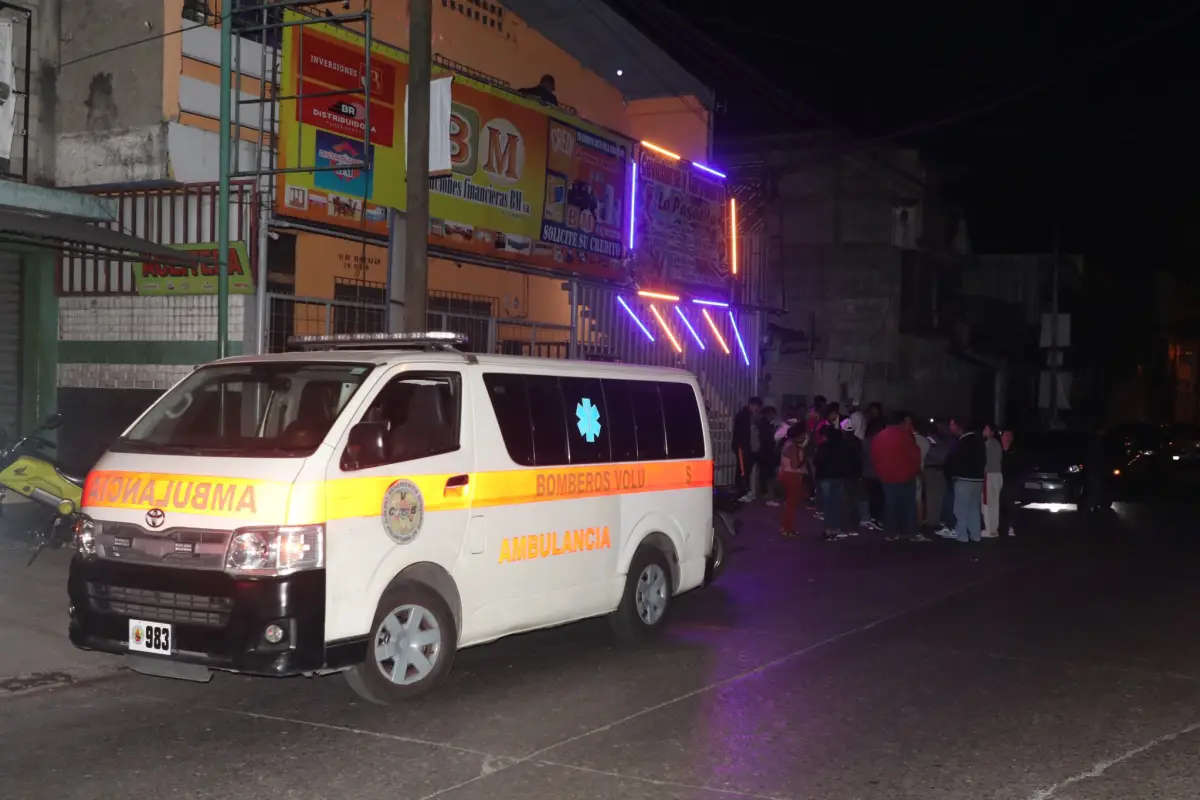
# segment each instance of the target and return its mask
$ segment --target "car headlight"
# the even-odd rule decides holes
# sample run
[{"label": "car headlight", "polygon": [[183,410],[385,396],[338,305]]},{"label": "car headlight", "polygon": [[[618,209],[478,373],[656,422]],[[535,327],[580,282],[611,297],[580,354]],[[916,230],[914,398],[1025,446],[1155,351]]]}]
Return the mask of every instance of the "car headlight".
[{"label": "car headlight", "polygon": [[1083,471],[1083,465],[1072,465],[1068,466],[1066,471],[1071,474],[1077,474]]},{"label": "car headlight", "polygon": [[96,553],[95,526],[90,518],[81,516],[76,519],[73,529],[73,543],[75,551],[84,558],[92,558]]},{"label": "car headlight", "polygon": [[320,569],[324,567],[324,525],[246,529],[236,530],[228,545],[225,560],[225,571],[231,574],[247,576],[278,576],[304,570]]}]

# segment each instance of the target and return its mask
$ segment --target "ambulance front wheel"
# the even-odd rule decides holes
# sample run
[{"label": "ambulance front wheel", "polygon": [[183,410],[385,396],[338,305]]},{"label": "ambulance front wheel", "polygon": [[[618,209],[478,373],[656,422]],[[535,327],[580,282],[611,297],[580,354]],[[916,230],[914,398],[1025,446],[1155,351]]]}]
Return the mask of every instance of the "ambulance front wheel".
[{"label": "ambulance front wheel", "polygon": [[449,606],[437,591],[421,583],[401,582],[388,589],[382,597],[372,625],[365,662],[345,673],[347,681],[353,690],[363,698],[375,704],[386,705],[416,698],[436,688],[449,673],[457,644],[456,624]]},{"label": "ambulance front wheel", "polygon": [[660,633],[665,624],[672,597],[672,582],[670,566],[663,552],[652,544],[642,544],[635,553],[628,572],[620,605],[609,617],[610,625],[618,638],[627,641],[643,641]]}]

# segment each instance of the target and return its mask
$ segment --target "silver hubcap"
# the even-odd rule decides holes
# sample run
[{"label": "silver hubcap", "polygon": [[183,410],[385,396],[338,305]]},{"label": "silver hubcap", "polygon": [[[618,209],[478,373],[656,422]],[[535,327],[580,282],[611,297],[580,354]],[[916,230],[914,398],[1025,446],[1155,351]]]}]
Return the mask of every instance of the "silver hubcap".
[{"label": "silver hubcap", "polygon": [[638,615],[642,622],[647,625],[655,625],[663,616],[667,607],[668,597],[668,583],[666,574],[658,564],[650,564],[644,568],[639,577],[635,594],[635,598]]},{"label": "silver hubcap", "polygon": [[441,642],[441,629],[434,614],[419,605],[404,605],[392,611],[383,618],[375,634],[374,643],[374,652],[377,665],[383,676],[394,684],[407,685],[421,681],[432,672],[439,658]]}]

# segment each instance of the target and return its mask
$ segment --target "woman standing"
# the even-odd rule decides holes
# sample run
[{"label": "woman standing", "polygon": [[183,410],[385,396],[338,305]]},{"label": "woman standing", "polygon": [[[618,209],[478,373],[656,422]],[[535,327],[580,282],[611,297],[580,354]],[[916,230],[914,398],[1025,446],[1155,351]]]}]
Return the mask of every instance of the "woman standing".
[{"label": "woman standing", "polygon": [[797,535],[795,524],[796,515],[807,496],[806,478],[808,471],[805,450],[809,436],[804,425],[795,423],[789,429],[780,457],[778,477],[786,497],[781,523],[781,534],[786,537],[793,537]]},{"label": "woman standing", "polygon": [[1016,467],[1013,446],[1014,435],[1012,430],[1006,430],[1001,433],[1000,438],[1002,450],[1002,466],[1003,482],[1000,492],[1000,513],[998,533],[1002,536],[1016,537],[1013,523],[1014,519],[1015,504],[1012,498],[1012,490],[1010,480]]},{"label": "woman standing", "polygon": [[989,424],[984,426],[983,431],[986,458],[984,491],[983,496],[983,538],[995,538],[999,537],[1001,506],[1001,494],[1003,486],[1003,475],[1002,470],[1003,450],[998,433],[994,426]]}]

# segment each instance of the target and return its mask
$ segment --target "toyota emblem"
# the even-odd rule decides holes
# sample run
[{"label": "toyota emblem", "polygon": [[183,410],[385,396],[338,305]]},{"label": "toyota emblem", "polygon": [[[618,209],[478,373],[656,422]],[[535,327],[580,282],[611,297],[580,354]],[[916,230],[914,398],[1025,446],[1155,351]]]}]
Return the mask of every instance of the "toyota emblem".
[{"label": "toyota emblem", "polygon": [[159,508],[153,508],[146,513],[146,524],[152,529],[157,529],[162,527],[165,521],[165,514],[163,510]]}]

